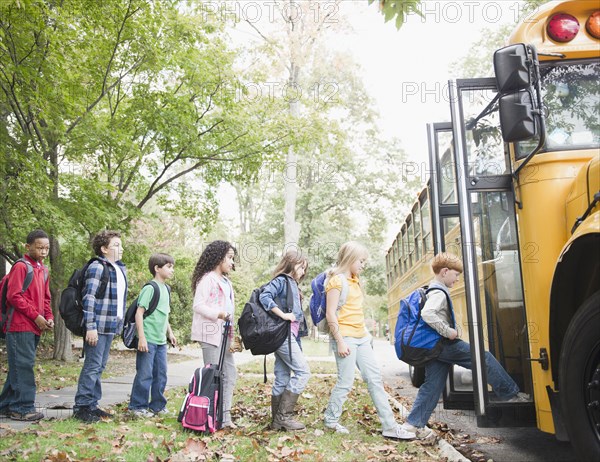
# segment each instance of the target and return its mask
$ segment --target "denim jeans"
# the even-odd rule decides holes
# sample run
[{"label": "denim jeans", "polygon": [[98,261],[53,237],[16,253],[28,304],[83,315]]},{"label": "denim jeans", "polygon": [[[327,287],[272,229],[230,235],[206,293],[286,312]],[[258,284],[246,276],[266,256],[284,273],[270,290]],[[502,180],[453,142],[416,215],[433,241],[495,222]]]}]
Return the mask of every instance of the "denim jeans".
[{"label": "denim jeans", "polygon": [[[274,370],[275,378],[272,390],[272,395],[277,396],[282,394],[287,387],[291,393],[300,394],[306,386],[311,375],[308,363],[303,353],[298,340],[292,334],[291,347],[292,354],[290,358],[288,339],[275,351],[275,363]],[[293,378],[290,372],[294,373]]]},{"label": "denim jeans", "polygon": [[5,409],[23,414],[35,411],[36,386],[35,381],[34,368],[37,346],[41,337],[31,332],[6,332],[6,342],[8,365],[8,374],[0,398],[0,409]]},{"label": "denim jeans", "polygon": [[99,332],[97,346],[91,346],[84,340],[84,351],[85,357],[83,366],[79,377],[73,412],[86,407],[92,410],[96,409],[102,396],[101,381],[101,377],[106,365],[109,356],[111,344],[115,334],[100,334]]},{"label": "denim jeans", "polygon": [[[234,360],[233,355],[229,350],[231,339],[227,336],[227,341],[224,359],[223,369],[223,424],[228,424],[231,420],[230,410],[231,411],[233,393],[237,377],[237,372]],[[202,349],[204,365],[211,364],[218,364],[220,352],[220,345],[217,346],[200,341]]]},{"label": "denim jeans", "polygon": [[328,426],[338,422],[342,413],[343,405],[353,385],[355,372],[355,366],[359,368],[363,379],[367,384],[369,393],[375,406],[384,431],[395,429],[397,424],[392,410],[388,400],[388,395],[384,388],[379,367],[376,362],[371,343],[372,337],[366,336],[361,338],[343,337],[344,341],[350,350],[350,354],[343,358],[338,355],[335,348],[335,353],[338,375],[336,384],[332,391],[325,413],[325,422]]},{"label": "denim jeans", "polygon": [[143,352],[137,351],[136,358],[136,375],[133,382],[129,406],[129,409],[134,410],[149,409],[155,412],[163,410],[166,406],[167,401],[164,395],[167,381],[167,344],[160,345],[148,343],[148,352]]},{"label": "denim jeans", "polygon": [[[418,427],[425,427],[444,389],[447,376],[451,366],[455,364],[468,369],[472,369],[470,345],[462,340],[457,340],[446,345],[437,359],[425,364],[425,381],[419,389],[417,396],[407,420],[412,425]],[[518,386],[496,359],[490,352],[485,352],[487,379],[497,397],[503,400],[508,399],[517,394],[519,390]]]}]

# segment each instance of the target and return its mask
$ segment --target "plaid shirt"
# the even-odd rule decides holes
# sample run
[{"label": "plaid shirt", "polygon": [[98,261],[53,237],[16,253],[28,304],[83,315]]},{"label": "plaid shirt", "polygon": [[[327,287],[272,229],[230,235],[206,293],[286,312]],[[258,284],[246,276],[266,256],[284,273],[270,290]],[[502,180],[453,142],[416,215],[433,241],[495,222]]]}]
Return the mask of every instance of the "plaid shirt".
[{"label": "plaid shirt", "polygon": [[[88,268],[85,275],[85,285],[83,291],[83,300],[84,317],[87,330],[96,330],[101,334],[116,334],[118,329],[122,324],[122,319],[117,319],[117,282],[116,269],[103,257],[98,258],[104,262],[93,261]],[[108,267],[109,275],[109,281],[103,298],[96,298],[96,293],[101,283],[104,266]],[[120,267],[123,272],[126,283],[125,298],[124,303],[126,302],[127,288],[126,267],[121,261],[117,261],[115,265]]]}]

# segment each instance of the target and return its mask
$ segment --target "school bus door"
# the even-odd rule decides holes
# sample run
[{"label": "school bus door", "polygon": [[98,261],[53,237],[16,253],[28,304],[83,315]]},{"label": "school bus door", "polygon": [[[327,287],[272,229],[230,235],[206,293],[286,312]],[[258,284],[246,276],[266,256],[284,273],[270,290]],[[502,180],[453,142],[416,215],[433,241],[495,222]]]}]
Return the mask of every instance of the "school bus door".
[{"label": "school bus door", "polygon": [[[468,330],[472,357],[472,401],[480,426],[514,426],[535,425],[535,412],[533,401],[522,403],[503,402],[497,399],[488,385],[485,367],[485,351],[489,350],[510,374],[522,391],[532,395],[532,384],[526,314],[523,295],[512,178],[509,159],[500,134],[498,112],[494,109],[495,79],[465,79],[450,82],[449,91],[452,122],[453,159],[460,230],[460,245],[464,266],[464,280],[468,325],[463,327]],[[443,401],[446,407],[455,407],[463,401],[464,391],[458,395],[451,380]]]}]

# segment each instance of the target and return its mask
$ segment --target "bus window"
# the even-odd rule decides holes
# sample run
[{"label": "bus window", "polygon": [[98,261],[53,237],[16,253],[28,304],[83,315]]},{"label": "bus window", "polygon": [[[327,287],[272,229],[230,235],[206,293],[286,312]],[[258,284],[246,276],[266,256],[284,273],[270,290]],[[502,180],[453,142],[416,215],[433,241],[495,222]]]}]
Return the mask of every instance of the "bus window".
[{"label": "bus window", "polygon": [[405,228],[403,226],[401,233],[400,249],[401,257],[403,272],[404,274],[407,270],[407,254],[405,246],[406,242]]},{"label": "bus window", "polygon": [[420,260],[421,256],[421,237],[422,235],[421,228],[420,211],[418,203],[413,209],[412,213],[413,213],[414,228],[415,238],[414,236],[415,258],[416,261]]},{"label": "bus window", "polygon": [[407,234],[408,264],[411,268],[416,262],[414,254],[414,232],[412,220],[409,221],[407,228]]},{"label": "bus window", "polygon": [[[550,151],[572,149],[597,148],[600,143],[600,129],[598,123],[600,119],[600,87],[597,82],[600,74],[600,62],[596,61],[579,62],[575,61],[563,61],[550,64],[541,64],[542,90],[546,119],[546,129],[547,135],[544,151]],[[537,145],[538,139],[516,144],[517,158],[522,158]]]},{"label": "bus window", "polygon": [[405,273],[410,268],[409,257],[410,250],[409,248],[409,244],[407,236],[407,232],[406,225],[403,226],[402,233],[403,255],[403,262]]},{"label": "bus window", "polygon": [[396,238],[393,245],[394,245],[395,251],[395,257],[394,264],[398,266],[398,271],[399,275],[403,275],[402,263],[401,238],[401,234],[399,233]]},{"label": "bus window", "polygon": [[[477,121],[476,125],[466,131],[466,144],[469,167],[471,176],[480,175],[501,175],[510,172],[509,159],[505,150],[500,130],[499,117],[498,111],[494,111]],[[495,97],[495,91],[478,89],[464,91],[462,99],[465,120],[478,116],[484,106]]]},{"label": "bus window", "polygon": [[433,250],[433,244],[431,230],[431,221],[429,205],[429,201],[426,197],[421,206],[422,234],[423,232],[423,254],[427,254],[429,252]]},{"label": "bus window", "polygon": [[394,245],[396,252],[394,264],[397,266],[398,270],[398,274],[401,275],[403,274],[401,263],[401,234],[398,234]]},{"label": "bus window", "polygon": [[438,162],[440,170],[439,175],[439,181],[442,204],[457,204],[456,183],[453,149],[453,140],[451,132],[439,132],[437,143],[439,144],[437,152],[441,153],[441,157]]}]

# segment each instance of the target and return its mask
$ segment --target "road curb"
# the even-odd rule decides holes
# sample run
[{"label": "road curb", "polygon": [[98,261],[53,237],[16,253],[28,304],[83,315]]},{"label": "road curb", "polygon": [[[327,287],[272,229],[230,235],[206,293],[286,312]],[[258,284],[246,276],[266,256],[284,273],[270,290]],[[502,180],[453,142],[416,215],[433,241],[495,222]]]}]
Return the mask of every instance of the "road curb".
[{"label": "road curb", "polygon": [[[472,462],[466,458],[450,444],[443,438],[439,438],[437,446],[441,456],[446,458],[450,462]],[[403,418],[404,420],[409,414],[408,409],[397,400],[389,395],[389,398],[392,403],[398,410]]]}]

